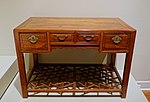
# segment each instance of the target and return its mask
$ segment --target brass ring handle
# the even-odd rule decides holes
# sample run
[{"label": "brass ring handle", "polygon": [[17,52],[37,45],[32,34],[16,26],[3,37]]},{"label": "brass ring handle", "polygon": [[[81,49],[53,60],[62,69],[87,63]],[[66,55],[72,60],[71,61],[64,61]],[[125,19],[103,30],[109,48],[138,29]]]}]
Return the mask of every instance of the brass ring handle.
[{"label": "brass ring handle", "polygon": [[112,40],[115,44],[119,44],[121,42],[122,38],[117,35],[113,37]]},{"label": "brass ring handle", "polygon": [[91,41],[94,37],[94,35],[92,35],[88,37],[85,35],[82,37],[87,41]]},{"label": "brass ring handle", "polygon": [[61,36],[57,35],[57,39],[60,41],[65,41],[68,36],[67,35],[63,36]]},{"label": "brass ring handle", "polygon": [[38,37],[34,35],[33,35],[29,37],[28,40],[30,43],[34,44],[38,41]]}]

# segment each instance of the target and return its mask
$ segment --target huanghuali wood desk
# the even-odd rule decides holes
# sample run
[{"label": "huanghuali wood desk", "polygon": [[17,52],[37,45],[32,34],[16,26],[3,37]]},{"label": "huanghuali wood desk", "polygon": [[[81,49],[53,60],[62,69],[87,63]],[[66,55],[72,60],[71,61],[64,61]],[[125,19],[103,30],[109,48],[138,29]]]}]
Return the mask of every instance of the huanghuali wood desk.
[{"label": "huanghuali wood desk", "polygon": [[[119,96],[125,98],[126,96],[131,65],[133,52],[136,33],[136,30],[131,27],[118,18],[63,18],[41,17],[32,17],[14,29],[14,35],[19,68],[20,78],[22,90],[22,96],[25,98],[29,96],[37,95],[52,96],[100,96],[104,95],[113,96]],[[109,53],[111,57],[109,63],[105,64],[43,64],[38,61],[38,53],[49,53],[53,50],[58,48],[91,48],[96,49],[100,52],[105,53]],[[116,53],[126,53],[124,65],[123,78],[121,78],[117,70],[115,65]],[[29,74],[28,76],[25,69],[24,53],[32,53],[33,55],[34,65],[32,71],[28,72]]]}]

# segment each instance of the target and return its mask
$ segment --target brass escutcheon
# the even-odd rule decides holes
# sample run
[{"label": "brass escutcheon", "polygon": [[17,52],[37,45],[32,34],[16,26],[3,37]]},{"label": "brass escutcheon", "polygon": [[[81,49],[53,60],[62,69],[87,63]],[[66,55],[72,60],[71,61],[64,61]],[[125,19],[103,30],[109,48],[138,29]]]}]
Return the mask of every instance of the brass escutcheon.
[{"label": "brass escutcheon", "polygon": [[65,41],[68,36],[68,35],[61,36],[57,35],[57,39],[60,41]]},{"label": "brass escutcheon", "polygon": [[89,36],[89,38],[85,35],[82,37],[87,41],[91,41],[94,37],[94,35]]},{"label": "brass escutcheon", "polygon": [[38,37],[37,37],[34,35],[33,35],[29,37],[28,40],[30,43],[34,44],[38,41]]},{"label": "brass escutcheon", "polygon": [[119,36],[117,35],[113,37],[112,40],[115,44],[119,44],[121,42],[122,38]]}]

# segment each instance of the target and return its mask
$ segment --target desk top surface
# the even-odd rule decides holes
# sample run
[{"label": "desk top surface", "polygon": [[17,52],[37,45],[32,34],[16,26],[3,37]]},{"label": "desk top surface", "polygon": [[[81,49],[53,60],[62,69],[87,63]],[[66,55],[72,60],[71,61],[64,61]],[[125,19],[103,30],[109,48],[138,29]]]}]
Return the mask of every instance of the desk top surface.
[{"label": "desk top surface", "polygon": [[40,30],[55,31],[59,30],[76,31],[135,31],[135,29],[131,27],[120,19],[118,18],[75,18],[53,17],[31,17],[17,27],[14,29],[17,30],[22,31],[31,30],[35,31]]}]

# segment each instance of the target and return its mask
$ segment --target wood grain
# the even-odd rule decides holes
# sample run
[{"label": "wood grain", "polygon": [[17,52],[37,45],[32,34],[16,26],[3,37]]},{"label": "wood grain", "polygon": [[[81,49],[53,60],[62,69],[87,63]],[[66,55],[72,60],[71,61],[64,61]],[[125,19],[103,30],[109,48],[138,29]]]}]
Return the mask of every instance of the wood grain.
[{"label": "wood grain", "polygon": [[34,30],[38,31],[45,30],[50,31],[48,30],[58,31],[62,30],[71,31],[103,31],[120,31],[133,31],[134,29],[132,28],[124,22],[118,18],[58,18],[42,17],[30,17],[29,19],[16,28],[16,29],[25,31],[26,30]]},{"label": "wood grain", "polygon": [[[24,62],[24,58],[23,53],[33,53],[34,58],[33,58],[35,66],[35,67],[38,66],[38,53],[50,53],[53,49],[58,48],[93,48],[98,49],[99,52],[107,53],[111,53],[111,62],[110,60],[111,67],[115,67],[116,52],[117,53],[126,53],[126,58],[125,58],[123,79],[124,80],[120,81],[122,86],[120,90],[121,92],[121,97],[125,99],[127,90],[129,77],[131,66],[133,52],[136,33],[136,30],[125,23],[125,22],[118,18],[72,18],[44,17],[30,17],[29,19],[24,22],[14,29],[14,35],[17,55],[20,75],[23,97],[28,97],[27,86],[28,82],[27,82]],[[93,90],[95,91],[100,91],[101,89],[97,90]],[[110,89],[115,91],[117,90],[115,89]],[[103,91],[107,91],[103,89]],[[119,79],[121,79],[120,76]],[[59,90],[54,90],[57,91]],[[81,91],[83,90],[78,90]]]},{"label": "wood grain", "polygon": [[143,92],[146,97],[148,101],[149,102],[150,102],[150,90],[143,90]]}]

